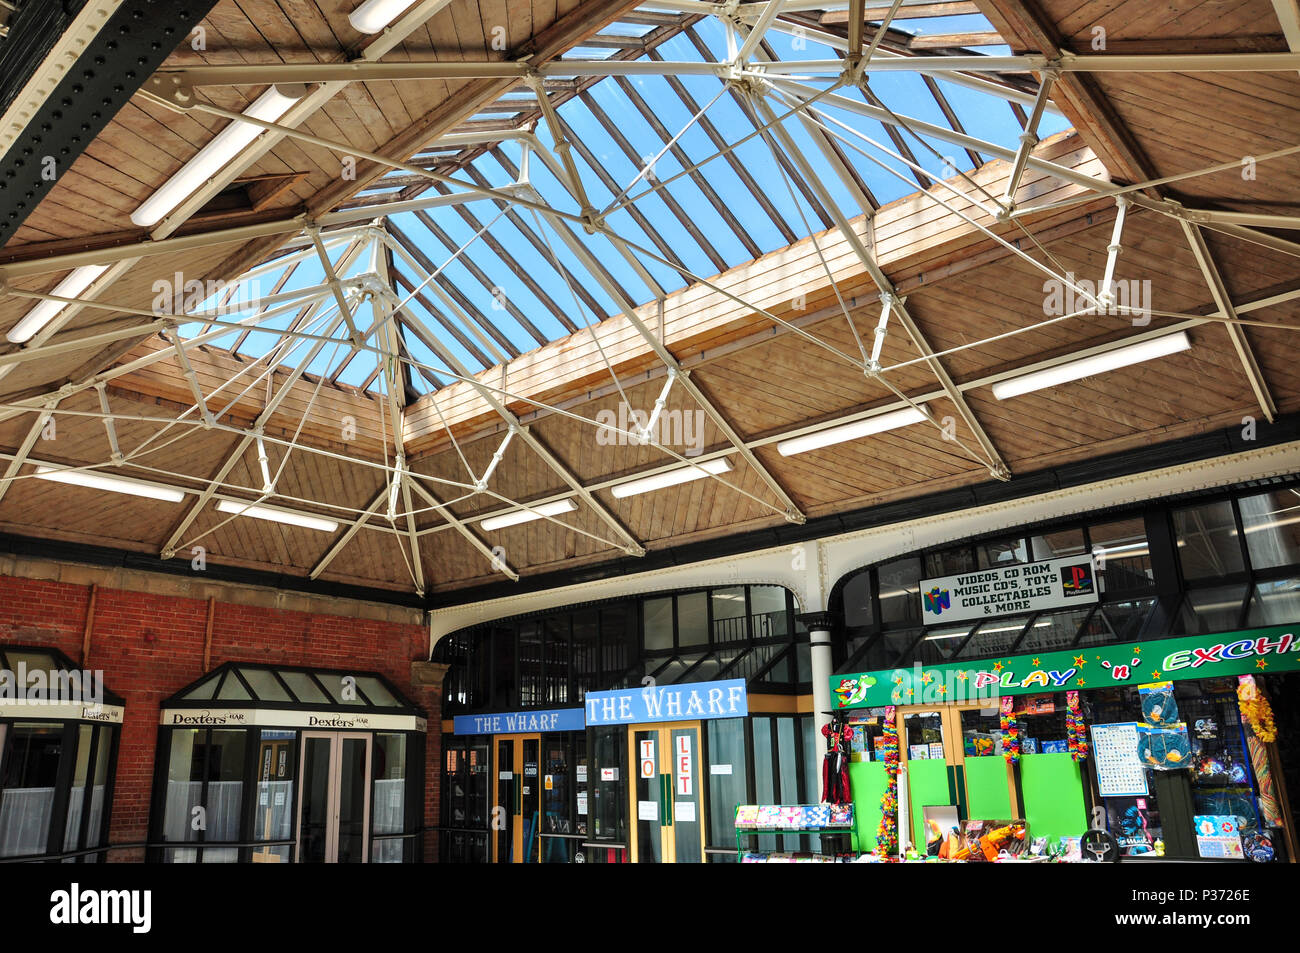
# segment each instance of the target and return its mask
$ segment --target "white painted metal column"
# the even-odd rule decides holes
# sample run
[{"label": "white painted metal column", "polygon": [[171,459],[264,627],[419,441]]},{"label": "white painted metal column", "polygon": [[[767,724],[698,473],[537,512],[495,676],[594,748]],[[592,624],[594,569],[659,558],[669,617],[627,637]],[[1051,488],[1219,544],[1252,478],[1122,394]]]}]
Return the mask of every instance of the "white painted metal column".
[{"label": "white painted metal column", "polygon": [[[813,705],[818,736],[823,725],[829,724],[831,719],[829,713],[832,709],[830,682],[833,668],[831,642],[831,617],[829,612],[810,612],[801,614],[797,617],[809,630],[811,672],[813,695]],[[825,750],[819,745],[815,754],[819,773],[821,758]]]}]

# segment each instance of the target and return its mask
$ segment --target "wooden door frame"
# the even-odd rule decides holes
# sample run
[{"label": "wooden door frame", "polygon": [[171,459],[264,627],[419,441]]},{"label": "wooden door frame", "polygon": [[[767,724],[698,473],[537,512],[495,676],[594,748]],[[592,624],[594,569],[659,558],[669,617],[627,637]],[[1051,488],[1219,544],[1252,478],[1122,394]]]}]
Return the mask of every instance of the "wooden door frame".
[{"label": "wooden door frame", "polygon": [[[523,786],[527,780],[524,774],[524,753],[526,741],[533,740],[537,741],[537,763],[538,773],[533,780],[534,785],[541,785],[541,768],[542,734],[538,732],[505,736],[516,742],[513,748],[513,769],[515,782],[516,802],[518,811],[515,815],[516,822],[513,826],[512,845],[515,863],[527,863],[524,854],[524,796]],[[540,816],[541,792],[540,787],[536,794],[538,801],[538,826],[540,829]],[[534,830],[534,841],[538,841],[539,832]],[[538,846],[540,857],[540,842]]]},{"label": "wooden door frame", "polygon": [[[636,784],[639,780],[639,757],[636,747],[636,732],[654,731],[658,732],[656,759],[659,777],[675,778],[672,747],[672,731],[678,729],[694,730],[696,740],[692,754],[695,769],[699,810],[697,816],[700,835],[700,857],[705,859],[707,818],[706,787],[703,781],[703,737],[705,721],[694,721],[653,722],[627,725],[626,739],[629,770],[628,787],[629,805],[629,862],[637,863],[639,842],[637,827],[638,821]],[[675,824],[664,825],[663,811],[665,806],[661,803],[660,823],[662,856],[660,863],[676,863],[676,837]],[[674,809],[675,789],[666,807],[670,814]]]}]

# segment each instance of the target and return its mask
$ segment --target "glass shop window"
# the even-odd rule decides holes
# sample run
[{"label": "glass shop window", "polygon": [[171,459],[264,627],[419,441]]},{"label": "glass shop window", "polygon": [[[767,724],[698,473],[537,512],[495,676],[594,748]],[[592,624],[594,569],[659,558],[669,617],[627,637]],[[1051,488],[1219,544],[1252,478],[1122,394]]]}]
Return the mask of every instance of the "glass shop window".
[{"label": "glass shop window", "polygon": [[1065,650],[1073,645],[1082,625],[1092,612],[1092,606],[1072,609],[1057,610],[1039,614],[1029,626],[1024,636],[1016,647],[1017,653]]},{"label": "glass shop window", "polygon": [[1030,541],[1034,560],[1048,560],[1085,554],[1087,550],[1082,529],[1075,527],[1047,532],[1032,537]]},{"label": "glass shop window", "polygon": [[928,554],[924,557],[925,567],[925,577],[930,578],[972,572],[977,568],[974,550],[969,545]]},{"label": "glass shop window", "polygon": [[708,644],[708,591],[698,591],[677,596],[677,642],[679,647],[704,646]]},{"label": "glass shop window", "polygon": [[848,719],[853,731],[849,744],[850,762],[883,761],[883,728],[886,711],[884,708],[869,708],[849,712]]},{"label": "glass shop window", "polygon": [[954,658],[972,629],[972,623],[966,622],[955,626],[931,628],[919,642],[919,654],[921,663],[927,665],[940,663]]},{"label": "glass shop window", "polygon": [[407,775],[407,736],[403,733],[375,733],[372,754],[372,844],[371,863],[400,863],[404,859],[407,840],[400,838],[383,838],[382,835],[401,834],[405,828]]},{"label": "glass shop window", "polygon": [[1257,495],[1241,497],[1237,501],[1251,565],[1255,569],[1276,568],[1300,563],[1300,490],[1290,488]]},{"label": "glass shop window", "polygon": [[[80,725],[78,729],[78,748],[72,788],[70,794],[65,827],[64,850],[71,851],[99,845],[106,807],[105,800],[112,735],[112,729],[106,726]],[[101,861],[101,855],[92,854],[83,856],[82,862],[93,863]],[[81,836],[81,826],[85,825],[85,836]],[[75,862],[70,858],[64,862]]]},{"label": "glass shop window", "polygon": [[490,795],[489,745],[481,739],[443,735],[443,824],[447,827],[459,829],[444,833],[440,839],[441,858],[448,862],[487,862],[489,849],[487,835],[472,832],[480,830],[486,831],[488,826],[488,799]]},{"label": "glass shop window", "polygon": [[1096,524],[1089,528],[1092,551],[1100,579],[1100,590],[1105,594],[1149,588],[1154,580],[1144,519],[1139,516]]},{"label": "glass shop window", "polygon": [[849,628],[873,625],[875,621],[873,593],[871,583],[872,574],[869,570],[857,573],[846,582],[842,591],[843,608],[845,624]]},{"label": "glass shop window", "polygon": [[736,586],[712,590],[709,595],[711,604],[714,643],[728,643],[745,641],[748,637],[748,630],[744,586]]},{"label": "glass shop window", "polygon": [[[1144,770],[1148,794],[1144,795],[1099,797],[1099,801],[1105,808],[1108,830],[1117,838],[1122,856],[1154,855],[1156,841],[1163,839],[1161,816],[1155,790],[1155,769],[1147,765]],[[1086,725],[1122,723],[1144,723],[1139,693],[1129,687],[1080,693]]]},{"label": "glass shop window", "polygon": [[0,856],[46,854],[60,763],[62,757],[64,728],[63,724],[15,722],[9,726],[3,787],[0,791]]},{"label": "glass shop window", "polygon": [[[209,729],[172,729],[164,808],[164,840],[171,842],[196,842],[202,838],[205,842],[238,841],[242,803],[244,756],[247,732],[243,730]],[[203,848],[168,848],[163,858],[168,862],[232,863],[238,861],[238,848],[207,847]],[[193,809],[201,805],[206,809],[207,830],[202,832],[192,830]]]},{"label": "glass shop window", "polygon": [[[708,786],[706,803],[709,816],[708,823],[707,843],[709,847],[721,849],[733,848],[735,844],[734,819],[736,805],[748,803],[746,775],[747,767],[744,732],[745,719],[713,719],[707,722],[708,766]],[[735,861],[734,855],[708,854],[709,862]]]},{"label": "glass shop window", "polygon": [[1244,584],[1222,586],[1188,591],[1183,601],[1181,612],[1181,629],[1188,634],[1196,634],[1229,631],[1239,628],[1248,587]]},{"label": "glass shop window", "polygon": [[633,607],[628,605],[617,605],[601,609],[601,668],[606,676],[621,675],[628,668],[636,654],[636,619]]},{"label": "glass shop window", "polygon": [[518,701],[515,678],[516,668],[516,643],[514,627],[503,626],[492,629],[490,634],[493,663],[492,670],[492,706],[508,709],[514,708]]},{"label": "glass shop window", "polygon": [[520,708],[537,707],[544,705],[542,677],[542,637],[541,626],[537,621],[520,623],[518,634],[519,681],[518,683]]},{"label": "glass shop window", "polygon": [[[258,761],[252,838],[256,841],[287,840],[293,838],[294,784],[297,763],[296,750],[296,732],[289,730],[262,729],[258,735]],[[292,861],[292,845],[268,845],[252,849],[252,861],[257,862],[287,863]]]},{"label": "glass shop window", "polygon": [[789,613],[786,600],[787,592],[784,588],[777,586],[750,586],[749,590],[750,608],[752,619],[753,638],[757,640],[772,638],[785,638],[790,634],[789,625]]},{"label": "glass shop window", "polygon": [[627,838],[627,807],[628,795],[625,758],[627,743],[627,731],[620,726],[603,726],[589,729],[590,758],[589,781],[590,841],[605,842],[610,846],[587,847],[587,861],[593,863],[626,863],[628,859]]},{"label": "glass shop window", "polygon": [[1249,607],[1247,626],[1252,627],[1292,623],[1300,618],[1300,578],[1295,577],[1281,579],[1259,583],[1254,586]]},{"label": "glass shop window", "polygon": [[1009,539],[979,543],[975,546],[977,569],[999,568],[1028,561],[1028,550],[1025,538],[1013,538]]},{"label": "glass shop window", "polygon": [[916,624],[920,623],[919,592],[919,583],[921,576],[921,567],[919,558],[906,558],[882,565],[877,571],[882,622],[887,625],[900,624]]},{"label": "glass shop window", "polygon": [[645,599],[642,604],[644,649],[648,653],[674,649],[673,622],[673,597]]},{"label": "glass shop window", "polygon": [[[212,729],[208,744],[208,780],[206,798],[208,827],[205,840],[210,841],[239,841],[240,817],[242,802],[245,746],[248,732],[244,730],[228,730]],[[202,851],[201,863],[231,863],[238,862],[238,848],[207,848]]]},{"label": "glass shop window", "polygon": [[1194,815],[1235,815],[1240,831],[1244,834],[1261,829],[1257,784],[1236,695],[1237,681],[1235,677],[1175,682],[1175,696],[1179,709],[1179,719],[1186,725],[1192,751],[1191,774]]},{"label": "glass shop window", "polygon": [[1151,616],[1156,602],[1155,597],[1104,604],[1093,613],[1075,644],[1081,647],[1140,639],[1147,619]]},{"label": "glass shop window", "polygon": [[1016,707],[1022,755],[1068,753],[1068,738],[1065,702],[1065,696],[1060,694],[1017,696]]},{"label": "glass shop window", "polygon": [[1019,639],[1028,622],[1028,617],[1009,617],[982,621],[972,637],[958,652],[959,658],[976,658],[1007,654]]},{"label": "glass shop window", "polygon": [[594,610],[575,612],[573,620],[572,655],[574,702],[581,705],[586,693],[598,687],[600,663],[600,653],[598,613]]},{"label": "glass shop window", "polygon": [[963,752],[965,758],[990,757],[1003,754],[1000,710],[996,707],[980,709],[968,709],[960,712]]},{"label": "glass shop window", "polygon": [[1190,580],[1224,577],[1244,570],[1241,542],[1238,533],[1231,503],[1227,500],[1172,511],[1177,549],[1184,578]]},{"label": "glass shop window", "polygon": [[559,616],[547,618],[543,625],[545,637],[544,700],[545,707],[569,705],[569,671],[570,657],[572,650],[569,638],[570,617],[565,614]]},{"label": "glass shop window", "polygon": [[903,716],[903,727],[900,733],[900,744],[904,746],[902,754],[909,760],[944,760],[944,742],[942,722],[942,714],[937,711],[912,712]]}]

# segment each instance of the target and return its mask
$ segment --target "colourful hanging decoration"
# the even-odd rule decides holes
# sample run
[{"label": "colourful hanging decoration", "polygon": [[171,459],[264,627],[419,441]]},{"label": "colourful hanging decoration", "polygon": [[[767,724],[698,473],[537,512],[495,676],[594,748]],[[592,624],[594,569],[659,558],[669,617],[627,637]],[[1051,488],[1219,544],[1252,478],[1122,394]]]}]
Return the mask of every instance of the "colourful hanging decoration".
[{"label": "colourful hanging decoration", "polygon": [[887,777],[887,785],[881,800],[881,817],[876,838],[877,856],[882,858],[895,856],[898,848],[897,835],[898,812],[897,789],[899,769],[899,749],[896,708],[887,707],[882,726],[882,748],[883,762]]},{"label": "colourful hanging decoration", "polygon": [[1005,695],[1001,700],[1001,709],[1000,724],[1004,757],[1009,763],[1014,764],[1020,760],[1021,749],[1018,722],[1014,709],[1014,697]]},{"label": "colourful hanging decoration", "polygon": [[1253,675],[1239,675],[1238,695],[1240,711],[1247,720],[1254,735],[1262,742],[1266,744],[1276,741],[1277,734],[1272,709],[1267,699],[1257,686]]},{"label": "colourful hanging decoration", "polygon": [[1068,749],[1073,761],[1080,762],[1087,759],[1089,752],[1089,746],[1085,721],[1083,715],[1078,691],[1068,691],[1066,695],[1067,709],[1066,713]]}]

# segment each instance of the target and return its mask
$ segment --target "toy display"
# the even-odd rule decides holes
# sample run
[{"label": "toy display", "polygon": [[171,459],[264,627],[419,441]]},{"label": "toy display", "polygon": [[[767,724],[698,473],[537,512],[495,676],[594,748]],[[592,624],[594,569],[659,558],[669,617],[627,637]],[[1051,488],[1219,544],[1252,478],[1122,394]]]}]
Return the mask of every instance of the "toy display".
[{"label": "toy display", "polygon": [[886,711],[883,722],[881,751],[888,780],[881,802],[881,817],[876,838],[877,856],[893,856],[898,850],[897,838],[898,804],[897,800],[899,764],[897,709],[891,706]]},{"label": "toy display", "polygon": [[1024,850],[1026,845],[1027,829],[1024,820],[1010,821],[967,821],[965,827],[965,844],[952,855],[953,860],[995,861],[1016,856]]},{"label": "toy display", "polygon": [[1145,725],[1139,725],[1139,735],[1138,752],[1143,763],[1160,770],[1173,770],[1190,767],[1191,746],[1185,724],[1179,722],[1160,727]]},{"label": "toy display", "polygon": [[1243,675],[1238,677],[1238,687],[1237,692],[1240,711],[1247,721],[1254,735],[1265,745],[1276,741],[1277,734],[1272,709],[1267,699],[1259,689],[1253,675]]},{"label": "toy display", "polygon": [[1178,722],[1178,708],[1174,694],[1173,683],[1168,681],[1139,686],[1139,693],[1144,721],[1149,725],[1156,726],[1168,725]]},{"label": "toy display", "polygon": [[851,802],[849,771],[850,756],[849,747],[854,735],[853,727],[845,723],[842,715],[835,715],[830,723],[822,726],[821,733],[827,740],[827,747],[823,761],[822,784],[822,802],[834,804],[845,804]]},{"label": "toy display", "polygon": [[1001,701],[1000,722],[1002,741],[1003,756],[1011,764],[1019,763],[1021,751],[1020,734],[1013,696],[1004,696]]},{"label": "toy display", "polygon": [[1075,762],[1080,762],[1087,759],[1089,751],[1087,732],[1078,691],[1067,691],[1066,696],[1067,739],[1066,747]]}]

